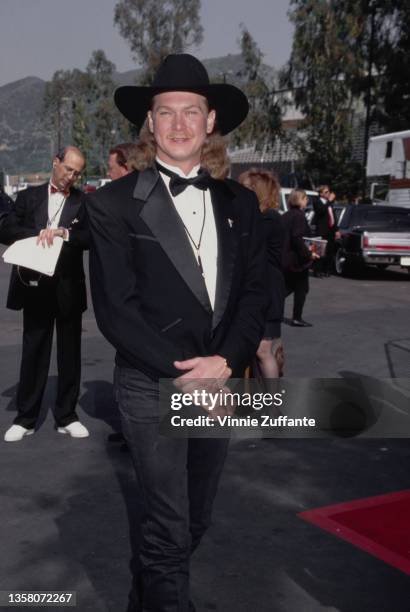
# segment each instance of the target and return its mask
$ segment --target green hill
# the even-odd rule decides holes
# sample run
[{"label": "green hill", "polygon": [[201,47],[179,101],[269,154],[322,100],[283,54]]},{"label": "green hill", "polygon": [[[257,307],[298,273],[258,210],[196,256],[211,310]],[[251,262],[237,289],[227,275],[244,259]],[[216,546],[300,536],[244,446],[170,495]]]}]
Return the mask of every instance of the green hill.
[{"label": "green hill", "polygon": [[[46,82],[39,78],[30,76],[0,87],[0,171],[9,174],[24,174],[44,171],[48,171],[51,157],[54,153],[54,145],[42,122],[42,103]],[[215,81],[224,81],[241,86],[244,79],[244,67],[241,54],[203,60],[211,79]],[[115,80],[118,85],[136,84],[141,70],[132,70],[121,73],[114,73]],[[272,67],[264,65],[263,69],[265,77],[269,83],[273,84],[276,72]]]}]

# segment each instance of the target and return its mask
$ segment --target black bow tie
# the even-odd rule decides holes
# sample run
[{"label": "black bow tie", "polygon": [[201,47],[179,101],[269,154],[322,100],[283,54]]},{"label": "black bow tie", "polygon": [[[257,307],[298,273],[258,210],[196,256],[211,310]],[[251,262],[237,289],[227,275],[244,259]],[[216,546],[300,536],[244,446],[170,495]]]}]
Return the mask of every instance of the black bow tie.
[{"label": "black bow tie", "polygon": [[170,177],[169,189],[173,197],[177,196],[185,190],[190,185],[204,191],[208,189],[210,185],[211,178],[208,172],[200,167],[197,176],[190,178],[185,178],[169,170],[156,162],[157,169],[162,173]]}]

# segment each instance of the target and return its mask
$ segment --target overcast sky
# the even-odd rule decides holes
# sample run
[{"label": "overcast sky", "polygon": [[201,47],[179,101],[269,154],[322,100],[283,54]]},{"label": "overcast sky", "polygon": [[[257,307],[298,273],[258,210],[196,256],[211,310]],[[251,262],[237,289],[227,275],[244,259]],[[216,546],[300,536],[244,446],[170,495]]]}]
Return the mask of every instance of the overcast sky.
[{"label": "overcast sky", "polygon": [[[137,67],[132,59],[127,44],[121,37],[113,24],[113,10],[117,0],[0,0],[0,86],[27,76],[36,76],[49,80],[57,69],[84,69],[93,50],[103,49],[109,59],[115,63],[118,71],[122,72]],[[204,42],[198,49],[189,50],[203,59],[239,52],[238,43],[241,22],[245,24],[265,55],[264,60],[276,68],[280,67],[289,57],[291,46],[292,28],[287,16],[290,0],[202,0],[202,24],[204,28]]]}]

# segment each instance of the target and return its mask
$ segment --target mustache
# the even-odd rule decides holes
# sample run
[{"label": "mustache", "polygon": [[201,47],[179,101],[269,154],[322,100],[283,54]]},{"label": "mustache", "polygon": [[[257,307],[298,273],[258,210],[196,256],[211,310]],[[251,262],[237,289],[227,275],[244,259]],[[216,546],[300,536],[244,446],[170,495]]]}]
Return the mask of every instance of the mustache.
[{"label": "mustache", "polygon": [[178,132],[172,132],[168,134],[168,138],[188,138],[192,137],[192,134],[188,131],[182,131]]}]

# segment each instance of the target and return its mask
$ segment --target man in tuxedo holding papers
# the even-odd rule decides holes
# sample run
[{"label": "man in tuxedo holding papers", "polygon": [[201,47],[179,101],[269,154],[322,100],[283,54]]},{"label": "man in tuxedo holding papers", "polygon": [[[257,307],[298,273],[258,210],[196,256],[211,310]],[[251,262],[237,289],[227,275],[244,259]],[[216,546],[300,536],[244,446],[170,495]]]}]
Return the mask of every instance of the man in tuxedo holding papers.
[{"label": "man in tuxedo holding papers", "polygon": [[29,188],[19,193],[14,208],[5,221],[0,231],[1,242],[11,244],[18,240],[36,236],[39,249],[51,246],[55,237],[60,237],[64,240],[54,275],[50,277],[28,269],[14,266],[12,270],[7,303],[8,308],[16,310],[23,309],[23,340],[20,376],[16,400],[17,414],[13,424],[6,433],[4,439],[9,442],[18,441],[33,432],[40,410],[49,370],[54,325],[56,325],[58,378],[57,394],[54,416],[58,432],[68,434],[74,437],[88,437],[88,431],[80,422],[75,410],[79,392],[81,367],[81,323],[82,313],[86,308],[86,293],[83,263],[83,250],[89,247],[82,192],[73,187],[85,165],[85,158],[78,148],[69,145],[55,156],[49,183]]}]

